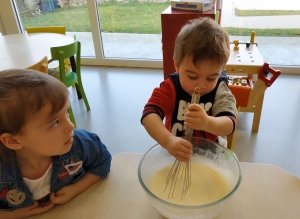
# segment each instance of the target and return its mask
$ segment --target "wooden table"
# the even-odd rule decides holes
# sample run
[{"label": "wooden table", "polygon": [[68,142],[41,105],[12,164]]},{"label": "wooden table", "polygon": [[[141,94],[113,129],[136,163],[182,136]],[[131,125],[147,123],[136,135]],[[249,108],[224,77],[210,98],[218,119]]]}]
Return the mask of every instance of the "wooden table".
[{"label": "wooden table", "polygon": [[[130,153],[121,153],[113,156],[111,172],[107,178],[98,182],[83,193],[76,197],[67,204],[55,207],[52,211],[29,218],[34,219],[64,219],[68,218],[77,219],[161,219],[165,218],[157,212],[148,199],[139,182],[137,174],[138,164],[143,155]],[[215,219],[267,219],[265,218],[280,219],[286,218],[291,219],[298,219],[300,215],[300,180],[279,167],[271,165],[244,163],[242,161],[241,165],[243,174],[240,186],[236,192],[228,201],[222,213]]]},{"label": "wooden table", "polygon": [[16,34],[10,35],[0,36],[0,71],[7,69],[14,68],[26,68],[36,63],[41,60],[45,56],[47,56],[49,61],[51,59],[51,55],[50,50],[51,47],[67,45],[75,41],[72,37],[66,35],[53,33],[33,33],[29,34],[25,33],[23,34]]}]

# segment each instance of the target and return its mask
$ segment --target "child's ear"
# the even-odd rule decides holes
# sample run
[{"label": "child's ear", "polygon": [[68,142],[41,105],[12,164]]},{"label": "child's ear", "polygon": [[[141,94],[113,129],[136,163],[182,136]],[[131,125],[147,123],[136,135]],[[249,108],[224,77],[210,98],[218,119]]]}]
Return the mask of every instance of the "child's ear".
[{"label": "child's ear", "polygon": [[174,61],[174,59],[173,57],[174,67],[176,72],[180,71],[179,70],[178,64],[177,66],[175,59]]},{"label": "child's ear", "polygon": [[21,145],[20,144],[15,136],[9,133],[5,133],[0,136],[0,141],[8,148],[12,150],[17,150],[21,149]]}]

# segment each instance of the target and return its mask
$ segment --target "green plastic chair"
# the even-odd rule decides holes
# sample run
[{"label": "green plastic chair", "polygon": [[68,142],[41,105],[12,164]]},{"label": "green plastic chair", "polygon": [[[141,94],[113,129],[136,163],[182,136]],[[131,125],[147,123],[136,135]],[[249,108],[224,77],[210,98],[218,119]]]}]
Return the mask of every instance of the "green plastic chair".
[{"label": "green plastic chair", "polygon": [[[65,26],[39,26],[35,27],[26,27],[26,30],[28,34],[35,33],[53,33],[62,34],[66,35],[66,30]],[[70,68],[67,59],[65,61],[65,67],[67,71],[70,71]],[[49,68],[48,71],[51,72],[57,71],[59,70],[58,67],[56,68]]]},{"label": "green plastic chair", "polygon": [[[81,95],[84,101],[87,110],[91,110],[83,88],[81,77],[81,43],[77,40],[69,45],[57,47],[53,47],[50,49],[51,51],[52,60],[58,60],[59,64],[60,77],[59,77],[62,82],[63,83],[68,87],[72,86],[75,82],[76,90],[77,88],[78,99],[81,99],[80,95]],[[69,58],[72,65],[72,59],[76,54],[76,58],[75,65],[72,66],[72,71],[68,72],[66,72],[64,64],[64,59]],[[69,112],[70,119],[75,126],[76,126],[76,124],[73,112],[71,106]]]}]

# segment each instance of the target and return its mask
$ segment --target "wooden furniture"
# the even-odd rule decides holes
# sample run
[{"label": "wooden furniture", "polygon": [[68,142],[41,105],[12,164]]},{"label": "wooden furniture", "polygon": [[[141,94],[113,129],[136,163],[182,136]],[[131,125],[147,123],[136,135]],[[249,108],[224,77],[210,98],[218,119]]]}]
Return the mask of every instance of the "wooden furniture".
[{"label": "wooden furniture", "polygon": [[50,49],[52,47],[66,45],[75,41],[72,37],[66,35],[53,33],[33,33],[29,35],[26,33],[22,34],[16,34],[10,35],[0,36],[0,61],[0,71],[7,69],[16,68],[20,68],[24,69],[37,63],[45,56],[47,56],[49,62],[51,58]]},{"label": "wooden furniture", "polygon": [[[26,27],[26,30],[28,34],[35,33],[51,33],[64,34],[64,35],[66,34],[66,30],[65,26],[39,26],[37,27]],[[66,71],[70,71],[70,67],[69,66],[67,58],[65,61],[65,65]],[[58,66],[57,69],[58,71]]]},{"label": "wooden furniture", "polygon": [[201,13],[202,12],[196,12],[180,10],[173,10],[170,5],[166,10],[161,13],[161,18],[162,40],[163,65],[164,78],[175,71],[173,60],[173,55],[176,36],[177,36],[181,28],[186,24],[188,20],[194,19],[200,17],[209,17],[215,20],[215,14],[217,13],[213,10]]},{"label": "wooden furniture", "polygon": [[[239,43],[239,50],[234,50],[235,45],[232,43],[230,46],[230,56],[226,66],[226,71],[229,76],[238,74],[239,75],[243,74],[247,76],[251,82],[251,86],[252,91],[246,96],[241,95],[243,89],[242,85],[240,90],[235,88],[234,90],[229,86],[237,101],[238,112],[249,112],[254,113],[252,128],[252,132],[258,132],[264,97],[264,93],[267,88],[270,87],[280,74],[281,72],[270,68],[268,64],[263,62],[263,58],[259,52],[256,42],[251,44],[247,48],[246,43]],[[232,135],[228,136],[228,148],[232,150],[234,145],[235,131]],[[258,77],[256,81],[253,86],[252,83],[253,75],[255,75]],[[269,75],[264,75],[265,71],[267,71]],[[248,101],[243,101],[248,98]]]},{"label": "wooden furniture", "polygon": [[47,56],[44,57],[44,58],[37,63],[27,68],[28,69],[29,69],[41,72],[48,74],[48,63]]},{"label": "wooden furniture", "polygon": [[42,32],[47,33],[51,33],[66,34],[66,30],[65,26],[39,26],[37,27],[26,27],[27,34],[28,33],[40,33]]},{"label": "wooden furniture", "polygon": [[[59,63],[59,80],[60,80],[68,87],[73,86],[71,85],[75,84],[76,88],[80,93],[84,101],[87,110],[91,110],[86,96],[84,90],[81,78],[81,44],[80,42],[76,40],[76,41],[68,45],[56,47],[53,47],[49,50],[51,50],[51,56],[52,60],[57,60]],[[75,69],[74,70],[70,72],[66,72],[65,64],[65,60],[68,58],[74,57],[76,55]],[[70,107],[69,111],[70,119],[76,127],[76,123],[75,120],[71,106]]]},{"label": "wooden furniture", "polygon": [[[113,156],[111,170],[107,178],[98,182],[87,190],[66,204],[57,206],[52,210],[43,214],[31,217],[29,219],[46,219],[50,218],[61,219],[69,218],[76,219],[86,218],[91,219],[122,219],[126,218],[131,219],[164,219],[151,204],[146,195],[139,182],[137,174],[138,164],[142,157],[142,154],[126,153],[122,153]],[[279,167],[271,165],[244,163],[242,161],[242,181],[237,191],[229,199],[220,215],[214,219],[251,219],[255,218],[262,219],[266,218],[279,219],[285,218],[292,219],[299,219],[300,211],[299,205],[300,201],[300,180]]]}]

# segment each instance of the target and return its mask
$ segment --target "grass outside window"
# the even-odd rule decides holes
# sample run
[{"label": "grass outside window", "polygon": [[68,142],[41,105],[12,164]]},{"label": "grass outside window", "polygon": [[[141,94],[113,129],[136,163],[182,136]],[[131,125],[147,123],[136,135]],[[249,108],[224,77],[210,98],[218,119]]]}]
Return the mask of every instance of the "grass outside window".
[{"label": "grass outside window", "polygon": [[[170,4],[169,2],[163,3],[146,3],[132,2],[126,3],[106,2],[98,5],[98,9],[100,16],[100,27],[102,32],[121,33],[157,34],[161,34],[161,14]],[[31,13],[23,14],[21,16],[24,28],[31,26],[66,26],[66,30],[69,32],[91,32],[88,10],[86,6],[80,6],[82,7],[66,8],[61,8],[49,13],[38,15],[32,15]],[[255,31],[257,36],[267,36],[290,37],[300,36],[300,29],[252,29],[228,27],[226,29],[230,35],[239,36],[250,36],[251,31]]]}]

